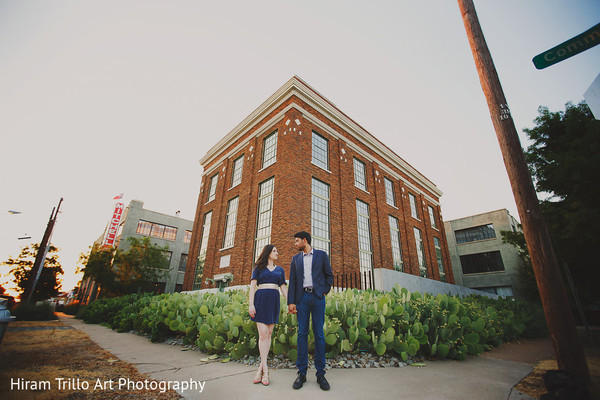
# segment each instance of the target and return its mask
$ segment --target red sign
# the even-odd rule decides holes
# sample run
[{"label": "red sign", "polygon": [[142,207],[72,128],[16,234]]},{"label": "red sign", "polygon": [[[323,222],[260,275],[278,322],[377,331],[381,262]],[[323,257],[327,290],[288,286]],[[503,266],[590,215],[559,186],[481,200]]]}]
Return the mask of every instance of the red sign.
[{"label": "red sign", "polygon": [[117,236],[120,221],[123,213],[124,207],[125,207],[123,203],[117,203],[114,210],[113,215],[104,239],[103,247],[110,247],[114,246],[115,240]]}]

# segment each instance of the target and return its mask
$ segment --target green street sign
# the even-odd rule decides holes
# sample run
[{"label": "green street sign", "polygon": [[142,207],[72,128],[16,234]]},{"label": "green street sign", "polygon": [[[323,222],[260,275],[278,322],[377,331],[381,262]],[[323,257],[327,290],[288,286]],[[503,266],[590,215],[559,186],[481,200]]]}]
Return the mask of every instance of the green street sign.
[{"label": "green street sign", "polygon": [[537,69],[542,69],[557,63],[600,44],[600,24],[597,25],[577,36],[561,44],[534,57],[532,61]]}]

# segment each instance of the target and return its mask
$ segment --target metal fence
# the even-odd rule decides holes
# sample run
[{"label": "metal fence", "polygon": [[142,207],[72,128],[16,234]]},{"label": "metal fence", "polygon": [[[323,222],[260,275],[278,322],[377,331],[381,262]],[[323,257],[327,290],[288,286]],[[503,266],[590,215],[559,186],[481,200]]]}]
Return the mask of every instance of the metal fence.
[{"label": "metal fence", "polygon": [[372,270],[370,271],[359,271],[335,274],[334,275],[333,291],[338,292],[343,291],[347,289],[353,289],[355,288],[361,290],[371,289],[375,289],[374,279],[374,275]]}]

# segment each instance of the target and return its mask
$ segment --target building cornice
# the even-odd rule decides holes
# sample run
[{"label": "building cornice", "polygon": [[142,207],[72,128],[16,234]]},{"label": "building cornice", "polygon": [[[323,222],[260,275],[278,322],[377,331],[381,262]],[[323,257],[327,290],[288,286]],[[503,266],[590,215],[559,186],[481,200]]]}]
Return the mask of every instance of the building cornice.
[{"label": "building cornice", "polygon": [[[262,119],[288,99],[294,96],[312,107],[360,142],[363,143],[378,155],[437,196],[441,196],[442,192],[428,179],[363,128],[347,116],[332,103],[296,76],[294,76],[264,102],[214,146],[200,160],[200,164],[204,167],[218,157],[222,151],[230,146],[253,127]],[[310,114],[299,105],[297,105],[305,117]],[[246,144],[246,141],[235,147],[238,149]],[[215,165],[203,174],[208,173],[214,169]],[[274,119],[271,119],[267,125],[272,125]],[[307,118],[314,122],[318,118]],[[334,130],[328,129],[329,133]],[[264,128],[259,130],[263,132]],[[222,158],[217,165],[221,163]]]}]

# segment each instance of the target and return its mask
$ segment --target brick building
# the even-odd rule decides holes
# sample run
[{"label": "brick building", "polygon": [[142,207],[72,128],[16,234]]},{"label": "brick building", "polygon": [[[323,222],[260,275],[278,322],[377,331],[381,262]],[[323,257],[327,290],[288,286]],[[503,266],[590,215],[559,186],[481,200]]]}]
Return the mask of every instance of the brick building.
[{"label": "brick building", "polygon": [[254,261],[266,243],[274,243],[279,249],[279,264],[289,273],[290,259],[296,253],[292,237],[297,231],[306,230],[313,236],[313,247],[328,251],[334,274],[364,271],[380,268],[394,269],[401,272],[454,283],[439,201],[442,192],[430,181],[299,78],[293,77],[211,149],[200,161],[204,169],[190,247],[190,255],[184,281],[184,290],[248,284]]}]

